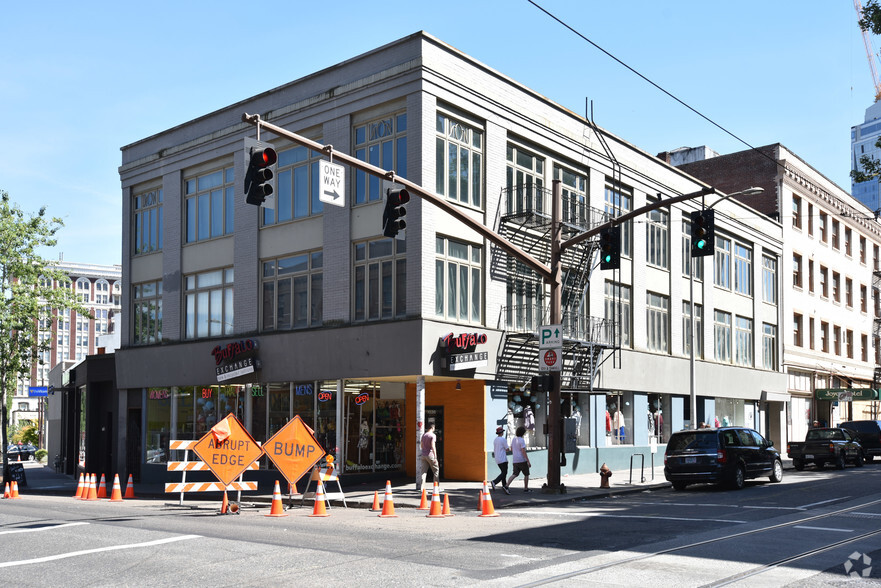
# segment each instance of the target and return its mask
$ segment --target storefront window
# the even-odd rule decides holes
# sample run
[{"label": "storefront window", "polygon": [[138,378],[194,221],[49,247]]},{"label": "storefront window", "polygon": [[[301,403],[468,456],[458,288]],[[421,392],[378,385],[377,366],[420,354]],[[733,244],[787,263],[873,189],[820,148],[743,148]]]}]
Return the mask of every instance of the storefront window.
[{"label": "storefront window", "polygon": [[562,393],[562,409],[563,417],[573,419],[575,429],[576,441],[576,445],[581,446],[589,446],[589,422],[588,417],[589,413],[589,395],[580,393]]},{"label": "storefront window", "polygon": [[146,463],[165,463],[168,458],[168,450],[170,438],[169,433],[171,429],[171,394],[168,388],[149,388],[147,392],[146,437]]},{"label": "storefront window", "polygon": [[508,408],[506,416],[506,438],[509,444],[516,434],[516,429],[522,425],[527,429],[524,438],[527,449],[533,449],[546,447],[547,441],[543,432],[546,421],[545,399],[546,393],[533,393],[528,386],[511,386],[508,393]]},{"label": "storefront window", "polygon": [[291,416],[291,410],[290,385],[286,383],[284,384],[270,384],[268,387],[268,401],[269,405],[268,420],[268,430],[266,433],[266,439],[270,438],[290,420]]},{"label": "storefront window", "polygon": [[747,425],[745,421],[744,410],[744,400],[740,399],[722,398],[715,398],[715,405],[716,414],[714,423],[707,423],[716,426],[752,426],[752,424]]},{"label": "storefront window", "polygon": [[347,390],[345,398],[345,419],[346,423],[344,443],[347,469],[355,472],[372,470],[374,429],[373,414],[376,391],[374,387],[366,386],[357,390]]},{"label": "storefront window", "polygon": [[337,413],[336,408],[336,382],[320,383],[317,395],[317,408],[315,428],[316,439],[321,445],[327,453],[334,454],[338,453],[336,447],[336,417]]},{"label": "storefront window", "polygon": [[194,387],[178,387],[175,397],[177,408],[177,418],[175,440],[196,440],[195,434]]},{"label": "storefront window", "polygon": [[[232,412],[241,422],[244,416],[243,403],[244,397],[244,386],[229,386],[209,385],[192,387],[195,398],[195,408],[194,439],[198,439],[204,436],[212,427]],[[181,423],[180,414],[177,422]]]},{"label": "storefront window", "polygon": [[605,419],[606,435],[606,445],[614,445],[633,444],[633,411],[632,392],[612,393],[606,395],[606,415]]},{"label": "storefront window", "polygon": [[649,412],[648,417],[649,443],[654,440],[658,443],[666,443],[671,433],[671,398],[669,395],[653,394],[648,394],[648,408]]}]

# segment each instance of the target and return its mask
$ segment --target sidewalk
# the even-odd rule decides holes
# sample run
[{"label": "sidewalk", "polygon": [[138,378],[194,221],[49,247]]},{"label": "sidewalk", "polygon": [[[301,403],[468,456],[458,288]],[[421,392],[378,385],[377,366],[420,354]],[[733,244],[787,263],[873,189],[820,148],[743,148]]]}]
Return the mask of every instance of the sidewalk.
[{"label": "sidewalk", "polygon": [[[653,471],[647,467],[644,472],[645,480],[640,479],[640,470],[635,468],[632,480],[629,470],[612,472],[609,489],[600,489],[601,477],[596,473],[563,476],[561,481],[566,493],[544,493],[541,486],[548,481],[543,478],[530,478],[530,493],[524,493],[522,476],[512,482],[509,496],[499,487],[491,493],[495,509],[582,500],[668,487],[669,483],[665,481],[662,466],[657,466]],[[20,485],[19,491],[24,497],[28,494],[70,496],[75,494],[78,481],[72,476],[57,473],[51,467],[33,461],[24,463],[27,486]],[[342,476],[342,488],[348,508],[371,508],[376,491],[381,505],[385,497],[385,485],[377,483],[367,484]],[[478,509],[482,482],[450,481],[441,483],[440,490],[448,495],[451,508],[461,510]],[[390,478],[395,508],[418,508],[422,494],[416,491],[414,482],[407,477]],[[177,503],[181,494],[165,494],[162,484],[134,484],[135,494],[140,499],[160,500]],[[261,489],[256,493],[242,492],[242,502],[271,504],[272,488]],[[185,502],[202,503],[215,500],[218,493],[186,494]],[[290,503],[297,507],[301,501],[300,495],[295,495]],[[343,506],[341,501],[335,499],[330,502],[332,508]],[[113,479],[106,480],[108,495],[112,489]],[[329,492],[338,489],[332,482],[325,490]],[[301,492],[306,488],[302,479],[299,485]],[[428,498],[431,499],[431,486],[427,484]],[[289,503],[288,495],[283,495],[285,505]],[[127,481],[120,479],[123,491]],[[303,503],[311,508],[312,500]]]}]

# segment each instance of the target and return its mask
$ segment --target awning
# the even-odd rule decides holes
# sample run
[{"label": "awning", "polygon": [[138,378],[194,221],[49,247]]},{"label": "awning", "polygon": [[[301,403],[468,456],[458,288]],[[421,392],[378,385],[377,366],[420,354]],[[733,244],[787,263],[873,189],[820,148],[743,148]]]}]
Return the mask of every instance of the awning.
[{"label": "awning", "polygon": [[791,395],[787,392],[779,392],[767,391],[763,390],[761,394],[761,401],[766,402],[787,402],[791,399]]}]

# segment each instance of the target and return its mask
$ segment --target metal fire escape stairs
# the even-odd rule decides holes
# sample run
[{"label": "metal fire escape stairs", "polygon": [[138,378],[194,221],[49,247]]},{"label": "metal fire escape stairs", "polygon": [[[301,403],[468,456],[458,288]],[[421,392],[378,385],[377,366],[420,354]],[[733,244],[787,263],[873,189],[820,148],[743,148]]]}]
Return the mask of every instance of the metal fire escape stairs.
[{"label": "metal fire escape stairs", "polygon": [[[881,302],[876,296],[875,298],[875,308],[873,324],[873,337],[876,348],[881,340],[881,308],[878,307]],[[873,278],[872,284],[873,292],[881,292],[881,271],[875,269],[872,274]],[[878,390],[881,386],[881,365],[876,364],[874,371],[872,388]]]},{"label": "metal fire escape stairs", "polygon": [[[589,390],[605,353],[617,347],[616,332],[613,321],[588,316],[587,293],[592,272],[598,265],[598,238],[586,240],[566,250],[563,255],[562,295],[563,349],[561,382],[563,390]],[[539,373],[539,352],[537,334],[539,326],[549,324],[549,307],[548,290],[541,277],[528,267],[495,248],[492,253],[490,272],[493,278],[506,281],[508,304],[502,307],[498,326],[505,331],[499,352],[497,379],[511,383],[523,383]],[[495,231],[544,263],[550,263],[551,191],[535,184],[524,184],[502,189]],[[566,240],[608,221],[608,214],[589,206],[564,192],[563,205],[562,239]]]}]

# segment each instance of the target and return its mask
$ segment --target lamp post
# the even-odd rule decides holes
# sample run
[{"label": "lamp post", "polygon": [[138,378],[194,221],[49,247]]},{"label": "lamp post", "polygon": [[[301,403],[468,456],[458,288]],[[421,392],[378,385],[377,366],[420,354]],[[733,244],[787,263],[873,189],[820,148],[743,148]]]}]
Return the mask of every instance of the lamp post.
[{"label": "lamp post", "polygon": [[[690,319],[689,334],[690,338],[689,353],[689,377],[691,429],[697,429],[697,406],[695,382],[695,350],[696,344],[695,321],[694,292],[694,277],[696,262],[694,257],[692,257],[689,266],[689,281],[690,297],[689,301]],[[758,187],[752,187],[747,189],[729,194],[724,196],[706,208],[711,208],[723,201],[736,196],[748,196],[757,195],[763,193],[765,189]],[[710,242],[709,246],[714,249],[714,244]]]}]

